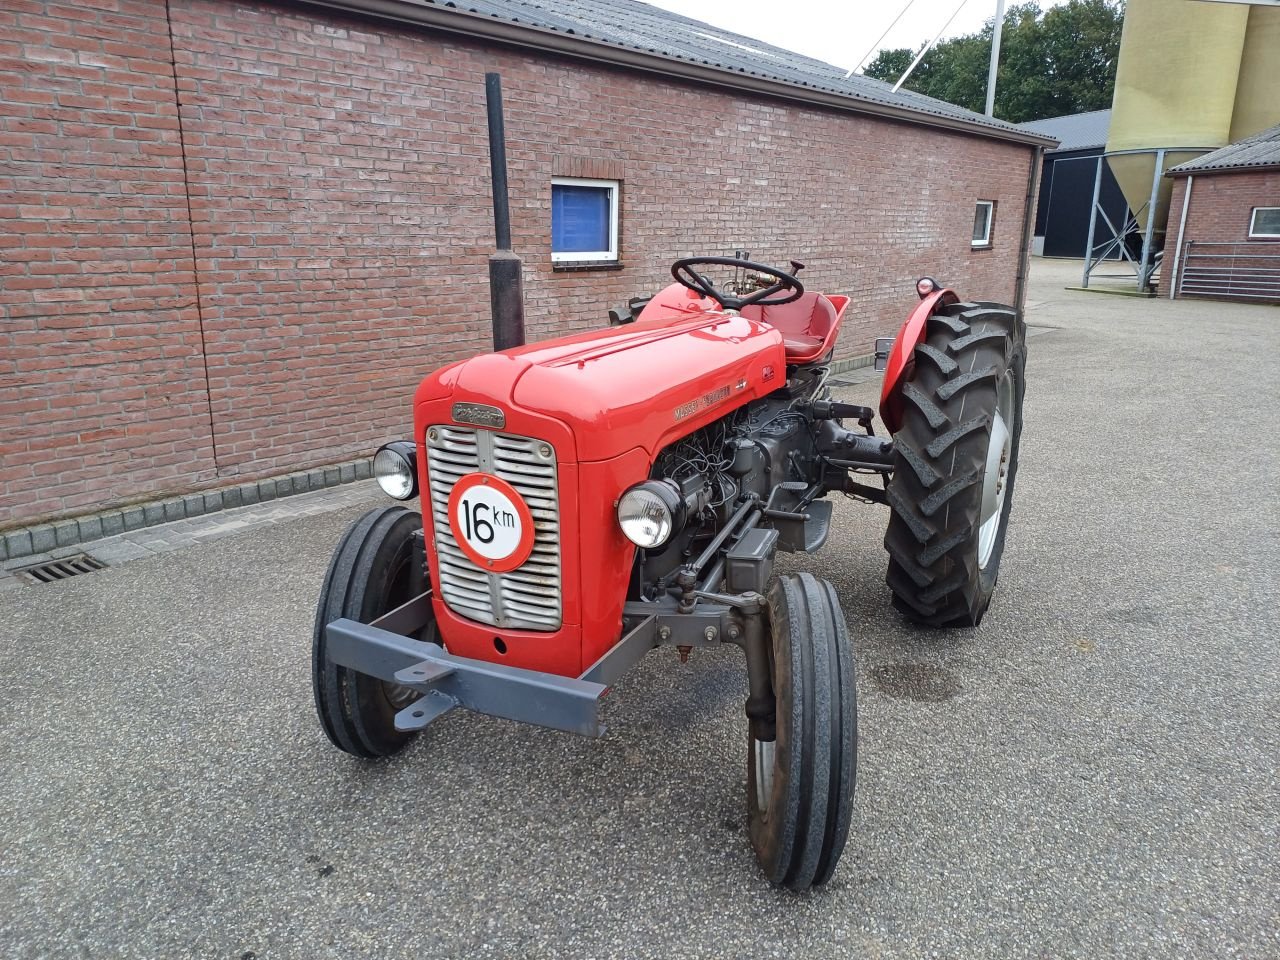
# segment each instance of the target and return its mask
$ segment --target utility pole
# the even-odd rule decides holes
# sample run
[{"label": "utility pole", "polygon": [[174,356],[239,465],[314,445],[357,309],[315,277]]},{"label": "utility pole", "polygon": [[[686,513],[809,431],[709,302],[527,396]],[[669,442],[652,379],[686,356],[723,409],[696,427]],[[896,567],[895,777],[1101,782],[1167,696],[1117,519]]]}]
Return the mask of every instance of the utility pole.
[{"label": "utility pole", "polygon": [[986,102],[985,115],[993,118],[995,91],[1000,52],[1002,29],[1005,6],[1005,0],[997,0],[997,8],[993,33],[986,96]]}]

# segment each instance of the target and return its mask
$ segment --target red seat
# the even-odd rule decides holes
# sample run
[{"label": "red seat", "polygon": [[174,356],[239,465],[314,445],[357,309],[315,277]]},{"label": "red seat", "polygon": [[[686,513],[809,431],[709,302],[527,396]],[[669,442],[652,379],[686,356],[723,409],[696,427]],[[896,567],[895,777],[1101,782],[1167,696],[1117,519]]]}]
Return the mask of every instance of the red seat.
[{"label": "red seat", "polygon": [[783,335],[787,362],[792,363],[810,363],[827,355],[833,348],[848,301],[847,297],[837,295],[829,296],[808,291],[793,302],[776,306],[747,306],[740,311],[744,317],[766,323],[778,330]]}]

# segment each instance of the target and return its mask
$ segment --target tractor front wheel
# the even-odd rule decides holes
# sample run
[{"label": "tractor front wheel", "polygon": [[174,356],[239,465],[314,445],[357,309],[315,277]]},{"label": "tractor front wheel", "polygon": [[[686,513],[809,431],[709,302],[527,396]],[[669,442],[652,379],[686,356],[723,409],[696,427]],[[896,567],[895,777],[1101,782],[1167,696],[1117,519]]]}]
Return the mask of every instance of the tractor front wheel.
[{"label": "tractor front wheel", "polygon": [[[373,509],[358,519],[346,532],[333,555],[318,602],[313,641],[313,689],[319,722],[332,743],[346,752],[367,759],[385,757],[402,749],[413,735],[395,730],[394,716],[420,696],[415,691],[333,664],[326,652],[325,626],[340,617],[366,624],[414,598],[426,589],[425,571],[414,561],[414,537],[422,528],[422,516],[398,505]],[[438,641],[433,623],[425,629],[419,639]]]},{"label": "tractor front wheel", "polygon": [[797,891],[825,883],[833,874],[849,833],[856,769],[856,698],[853,655],[845,621],[833,585],[808,574],[781,577],[770,590],[768,611],[771,636],[776,739],[767,742],[749,738],[747,802],[750,837],[758,859],[771,882]]},{"label": "tractor front wheel", "polygon": [[891,513],[884,543],[890,557],[887,578],[896,605],[910,620],[937,627],[977,627],[990,603],[1003,553],[1017,467],[1024,392],[1025,326],[1012,308],[992,303],[959,303],[944,308],[929,319],[926,339],[915,348],[913,369],[904,387],[902,424],[895,436],[895,465],[886,493]]}]

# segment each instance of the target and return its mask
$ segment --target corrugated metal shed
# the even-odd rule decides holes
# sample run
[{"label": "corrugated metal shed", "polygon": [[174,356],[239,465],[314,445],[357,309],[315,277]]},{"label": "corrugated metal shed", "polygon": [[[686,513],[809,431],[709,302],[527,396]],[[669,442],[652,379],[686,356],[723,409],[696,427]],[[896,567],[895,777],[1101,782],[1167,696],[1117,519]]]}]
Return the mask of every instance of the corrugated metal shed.
[{"label": "corrugated metal shed", "polygon": [[747,87],[747,80],[764,80],[779,87],[806,90],[837,97],[854,109],[860,103],[910,116],[926,124],[932,118],[945,121],[938,126],[959,127],[1009,140],[1048,145],[1048,136],[904,89],[894,93],[890,84],[860,75],[845,77],[844,69],[634,0],[303,0],[311,5],[350,10],[484,35],[486,24],[503,27],[507,37],[514,37],[511,27],[531,46],[583,53],[628,65],[636,65],[634,57],[622,59],[608,53],[608,49],[664,59],[679,73],[678,64],[712,69],[725,85]]},{"label": "corrugated metal shed", "polygon": [[1050,153],[1100,148],[1106,145],[1112,111],[1108,109],[1062,116],[1027,122],[1019,125],[1025,130],[1053,137],[1059,140],[1059,146]]},{"label": "corrugated metal shed", "polygon": [[1168,171],[1168,175],[1173,176],[1280,166],[1280,124],[1259,133],[1203,155]]}]

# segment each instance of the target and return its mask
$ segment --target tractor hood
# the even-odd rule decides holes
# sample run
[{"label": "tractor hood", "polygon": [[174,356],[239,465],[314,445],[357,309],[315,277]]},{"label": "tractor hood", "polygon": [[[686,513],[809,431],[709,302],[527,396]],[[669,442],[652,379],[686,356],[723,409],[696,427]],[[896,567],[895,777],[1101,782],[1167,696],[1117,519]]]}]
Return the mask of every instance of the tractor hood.
[{"label": "tractor hood", "polygon": [[415,405],[431,404],[436,411],[439,401],[472,402],[553,419],[569,427],[578,461],[608,460],[639,446],[652,458],[666,445],[750,400],[773,391],[785,382],[786,365],[782,335],[770,325],[718,310],[646,318],[635,323],[475,357],[430,375],[418,389]]}]

